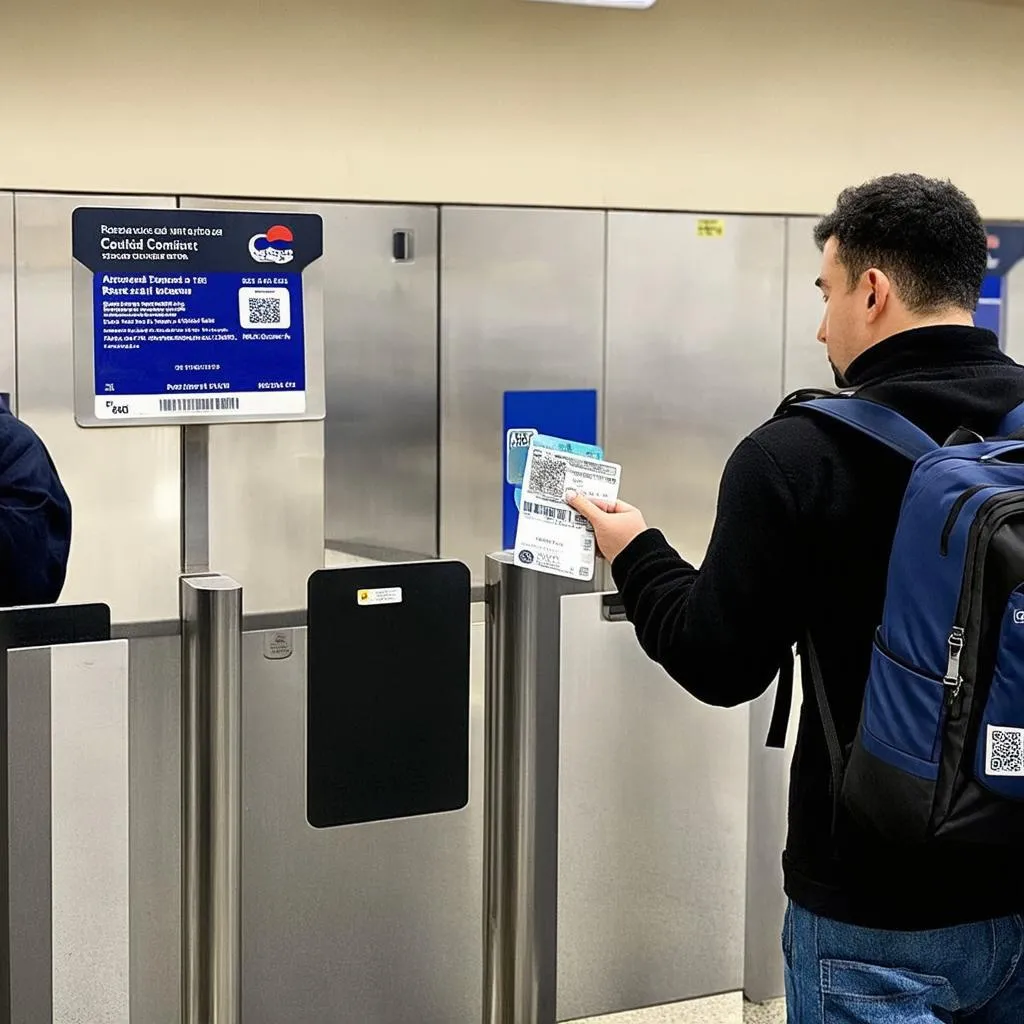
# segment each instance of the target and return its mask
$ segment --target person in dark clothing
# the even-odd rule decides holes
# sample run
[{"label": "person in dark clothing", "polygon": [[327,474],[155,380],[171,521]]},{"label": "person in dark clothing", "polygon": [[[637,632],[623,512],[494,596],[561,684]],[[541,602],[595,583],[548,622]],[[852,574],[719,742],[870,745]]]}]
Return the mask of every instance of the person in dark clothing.
[{"label": "person in dark clothing", "polygon": [[0,409],[0,607],[55,603],[60,597],[65,581],[71,541],[71,503],[49,454],[39,437],[25,424],[5,409]]},{"label": "person in dark clothing", "polygon": [[[643,650],[696,698],[728,708],[755,699],[770,687],[789,650],[810,631],[842,744],[855,738],[876,626],[881,622],[889,555],[911,462],[840,423],[783,410],[740,442],[724,468],[713,535],[700,570],[689,563],[627,502],[598,506],[583,496],[569,494],[568,501],[591,521]],[[783,938],[789,1020],[801,1022],[1024,1021],[1024,859],[1004,850],[899,848],[841,813],[833,834],[830,764],[813,692],[805,694],[792,765],[784,877],[788,903]],[[972,324],[987,265],[987,233],[973,203],[951,183],[895,174],[842,192],[835,211],[816,226],[825,310],[819,333],[839,385],[897,410],[942,444],[959,426],[991,435],[1006,412],[1024,400],[1024,368],[1002,353],[995,335]]]}]

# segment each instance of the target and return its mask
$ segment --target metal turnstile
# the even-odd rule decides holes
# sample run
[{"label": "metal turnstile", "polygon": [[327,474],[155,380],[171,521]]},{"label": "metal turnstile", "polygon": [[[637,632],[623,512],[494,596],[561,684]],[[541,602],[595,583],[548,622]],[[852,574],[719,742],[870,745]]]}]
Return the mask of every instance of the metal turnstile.
[{"label": "metal turnstile", "polygon": [[508,551],[486,558],[487,625],[484,889],[484,1024],[554,1024],[557,1018],[558,771],[561,597],[591,591],[594,585],[517,567]]},{"label": "metal turnstile", "polygon": [[184,576],[181,581],[182,636],[182,976],[183,1024],[241,1024],[241,740],[242,736],[241,693],[242,588],[232,579],[219,575]]},{"label": "metal turnstile", "polygon": [[[111,639],[110,610],[104,605],[46,607],[0,611],[3,727],[3,841],[0,846],[6,926],[0,930],[0,1022],[40,1021],[132,1024],[134,943],[131,935],[132,901],[140,897],[132,882],[130,814],[136,786],[131,777],[132,745],[143,739],[132,731],[132,688],[140,685],[139,672],[157,671],[155,663],[132,664],[130,639]],[[241,861],[241,587],[225,576],[206,574],[181,579],[181,861],[182,1024],[240,1024]]]}]

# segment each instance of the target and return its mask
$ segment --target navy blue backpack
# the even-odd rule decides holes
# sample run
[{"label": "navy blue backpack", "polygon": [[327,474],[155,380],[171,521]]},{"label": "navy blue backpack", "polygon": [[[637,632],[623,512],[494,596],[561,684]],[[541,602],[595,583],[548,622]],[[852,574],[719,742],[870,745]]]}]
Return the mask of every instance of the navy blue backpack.
[{"label": "navy blue backpack", "polygon": [[[836,419],[898,452],[913,462],[890,555],[884,610],[876,635],[856,739],[845,751],[838,738],[811,638],[801,643],[830,753],[834,804],[894,841],[905,843],[947,843],[1016,844],[1024,841],[1024,405],[1011,411],[990,440],[961,429],[943,447],[893,409],[865,399],[839,396],[798,401],[792,409]],[[792,664],[781,673],[768,745],[783,746],[792,688]]]}]

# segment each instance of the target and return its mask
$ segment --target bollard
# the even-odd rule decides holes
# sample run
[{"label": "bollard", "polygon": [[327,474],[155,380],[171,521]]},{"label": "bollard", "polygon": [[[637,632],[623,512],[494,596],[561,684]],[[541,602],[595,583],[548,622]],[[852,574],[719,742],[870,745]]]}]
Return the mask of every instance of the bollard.
[{"label": "bollard", "polygon": [[508,551],[486,559],[486,695],[484,919],[484,1024],[556,1024],[559,686],[561,597],[593,591],[595,585],[517,567]]},{"label": "bollard", "polygon": [[235,581],[220,575],[181,577],[182,668],[182,1024],[241,1024],[241,922],[240,901],[241,867],[241,667],[242,590]]}]

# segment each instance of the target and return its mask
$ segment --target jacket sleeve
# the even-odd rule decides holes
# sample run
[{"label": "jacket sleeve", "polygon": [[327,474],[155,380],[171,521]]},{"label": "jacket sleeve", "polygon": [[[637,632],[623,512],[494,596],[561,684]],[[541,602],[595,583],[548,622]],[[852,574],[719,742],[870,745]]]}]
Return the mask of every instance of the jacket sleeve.
[{"label": "jacket sleeve", "polygon": [[71,504],[43,442],[25,425],[7,413],[0,415],[0,606],[52,603],[58,601],[65,579],[71,540]]},{"label": "jacket sleeve", "polygon": [[741,442],[728,462],[721,481],[716,519],[704,562],[699,570],[684,560],[657,529],[644,532],[612,562],[612,573],[643,650],[696,698],[707,704],[730,707],[755,699],[771,685],[786,651],[797,641],[801,619],[797,582],[805,571],[800,545],[796,503],[789,484],[772,456],[752,437]]}]

